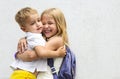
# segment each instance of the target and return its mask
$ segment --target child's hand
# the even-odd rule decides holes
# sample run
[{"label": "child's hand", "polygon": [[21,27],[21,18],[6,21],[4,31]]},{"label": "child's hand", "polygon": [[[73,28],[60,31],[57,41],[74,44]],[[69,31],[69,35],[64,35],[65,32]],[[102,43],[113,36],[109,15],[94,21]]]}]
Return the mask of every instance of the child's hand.
[{"label": "child's hand", "polygon": [[27,42],[25,38],[21,38],[18,43],[17,50],[19,52],[23,53],[27,48]]},{"label": "child's hand", "polygon": [[38,57],[35,52],[36,51],[28,50],[23,53],[19,53],[19,52],[15,54],[15,57],[23,61],[25,61],[29,62],[35,60],[39,59],[38,58]]},{"label": "child's hand", "polygon": [[58,57],[64,57],[66,54],[66,50],[65,46],[61,46],[63,47],[59,47],[57,50],[58,54]]}]

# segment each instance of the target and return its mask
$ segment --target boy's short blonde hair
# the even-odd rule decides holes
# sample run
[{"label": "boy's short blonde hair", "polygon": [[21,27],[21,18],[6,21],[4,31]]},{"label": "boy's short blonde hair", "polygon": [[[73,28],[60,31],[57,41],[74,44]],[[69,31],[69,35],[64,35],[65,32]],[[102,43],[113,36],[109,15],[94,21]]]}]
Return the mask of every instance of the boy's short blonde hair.
[{"label": "boy's short blonde hair", "polygon": [[17,12],[16,16],[15,14],[15,18],[16,22],[21,26],[19,27],[23,27],[25,24],[27,19],[29,18],[31,14],[38,14],[37,10],[34,9],[29,7],[24,7],[26,8],[23,8]]}]

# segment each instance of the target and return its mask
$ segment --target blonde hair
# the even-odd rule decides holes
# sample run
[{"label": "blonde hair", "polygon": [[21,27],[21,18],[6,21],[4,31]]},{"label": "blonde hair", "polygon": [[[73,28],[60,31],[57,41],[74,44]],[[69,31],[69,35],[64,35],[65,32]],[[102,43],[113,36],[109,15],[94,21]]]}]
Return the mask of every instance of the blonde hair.
[{"label": "blonde hair", "polygon": [[[64,44],[68,45],[68,39],[67,32],[67,28],[66,21],[64,15],[61,11],[60,9],[56,8],[52,8],[48,9],[42,12],[41,17],[42,20],[42,16],[45,14],[50,16],[51,17],[55,20],[58,31],[56,35],[57,36],[62,36],[62,37]],[[44,35],[43,34],[43,36],[44,36]]]},{"label": "blonde hair", "polygon": [[15,14],[15,19],[16,21],[21,27],[25,25],[26,21],[31,15],[32,14],[34,14],[38,13],[37,10],[34,9],[29,7],[24,7],[26,8],[23,8],[17,12],[16,16]]}]

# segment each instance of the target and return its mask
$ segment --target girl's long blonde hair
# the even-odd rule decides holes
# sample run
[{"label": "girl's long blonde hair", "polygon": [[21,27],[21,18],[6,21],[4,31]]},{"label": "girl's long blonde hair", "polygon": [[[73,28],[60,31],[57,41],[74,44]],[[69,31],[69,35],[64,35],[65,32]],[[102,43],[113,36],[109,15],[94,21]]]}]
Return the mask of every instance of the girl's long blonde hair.
[{"label": "girl's long blonde hair", "polygon": [[[62,36],[63,41],[65,45],[68,45],[68,41],[67,28],[66,21],[64,15],[61,11],[60,9],[56,8],[50,8],[42,12],[41,17],[41,19],[44,14],[48,15],[54,19],[55,20],[58,31],[56,35],[57,36]],[[45,37],[44,34],[43,36]]]}]

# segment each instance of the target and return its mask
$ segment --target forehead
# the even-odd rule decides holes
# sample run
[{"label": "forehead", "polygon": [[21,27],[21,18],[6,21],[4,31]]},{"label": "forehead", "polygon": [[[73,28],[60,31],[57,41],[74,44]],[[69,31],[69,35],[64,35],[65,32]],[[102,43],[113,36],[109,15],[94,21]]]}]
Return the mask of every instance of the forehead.
[{"label": "forehead", "polygon": [[40,18],[39,14],[35,13],[37,14],[33,14],[29,16],[29,19]]},{"label": "forehead", "polygon": [[39,14],[35,13],[37,14],[31,14],[26,20],[26,21],[29,20],[35,20],[40,18]]},{"label": "forehead", "polygon": [[54,20],[54,18],[50,15],[45,14],[41,16],[41,20]]}]

